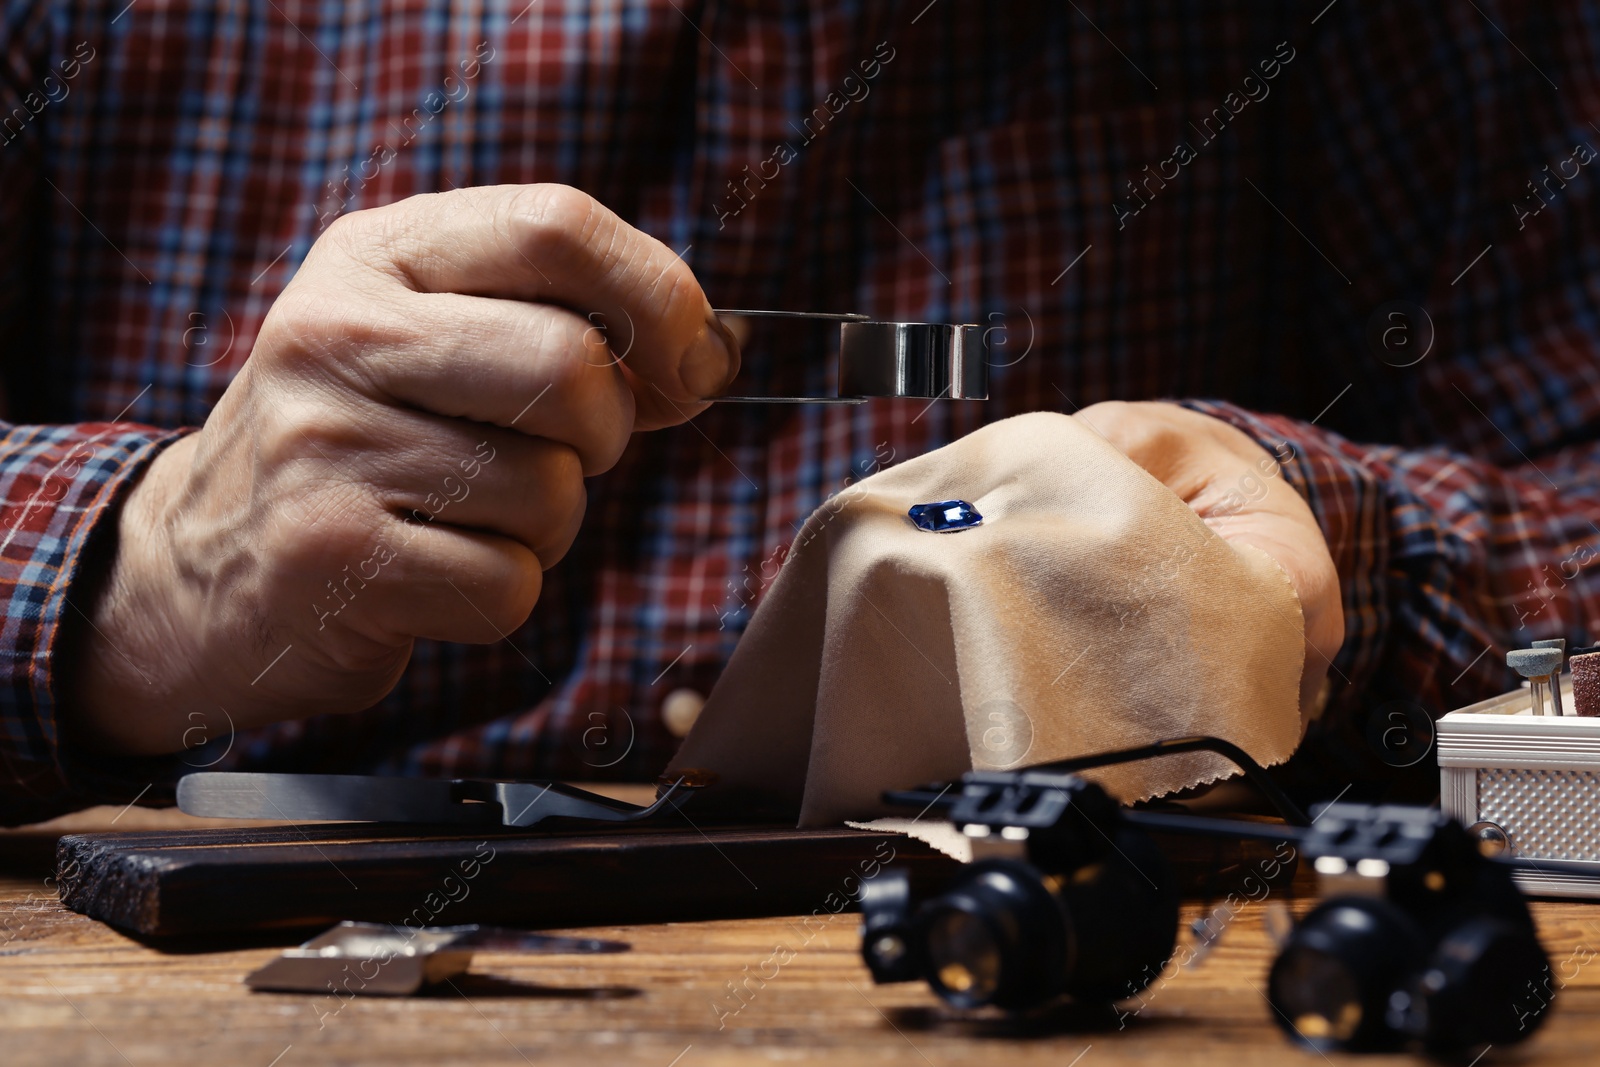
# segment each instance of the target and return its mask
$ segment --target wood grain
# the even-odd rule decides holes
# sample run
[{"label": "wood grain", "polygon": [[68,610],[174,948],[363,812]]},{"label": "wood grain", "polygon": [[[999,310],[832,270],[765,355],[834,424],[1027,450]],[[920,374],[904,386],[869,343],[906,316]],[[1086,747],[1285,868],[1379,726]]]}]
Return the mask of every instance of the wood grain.
[{"label": "wood grain", "polygon": [[[60,906],[44,873],[0,875],[0,1030],[0,1061],[8,1065],[63,1064],[116,1067],[175,1064],[295,1067],[306,1064],[642,1065],[658,1067],[790,1062],[918,1067],[998,1063],[1091,1067],[1110,1064],[1290,1065],[1417,1063],[1409,1057],[1323,1057],[1293,1049],[1283,1041],[1260,994],[1272,949],[1260,923],[1267,902],[1240,904],[1217,949],[1198,966],[1168,974],[1120,1017],[1075,1018],[1068,1012],[1029,1028],[951,1012],[919,986],[874,987],[858,959],[855,917],[830,914],[819,899],[816,916],[589,928],[587,932],[632,943],[629,954],[584,957],[478,956],[469,977],[430,996],[402,1000],[249,993],[240,979],[278,950],[265,947],[173,954],[156,951]],[[1558,974],[1570,974],[1549,1024],[1526,1046],[1481,1062],[1593,1064],[1600,1041],[1600,959],[1576,965],[1600,947],[1600,911],[1587,904],[1539,903],[1534,907]],[[728,989],[764,972],[772,978],[751,980],[741,1000]],[[771,960],[778,945],[794,955],[775,970]],[[1190,902],[1185,919],[1217,908]]]},{"label": "wood grain", "polygon": [[[474,922],[534,928],[602,922],[682,921],[788,914],[828,897],[857,892],[855,885],[890,861],[914,866],[934,879],[957,871],[959,865],[921,842],[890,833],[847,829],[737,828],[684,825],[681,814],[666,827],[527,833],[484,828],[466,837],[454,826],[431,833],[414,827],[359,824],[67,835],[57,849],[61,899],[68,907],[135,934],[160,937],[326,927],[345,918],[417,926]],[[617,892],[619,884],[643,887],[639,892]]]}]

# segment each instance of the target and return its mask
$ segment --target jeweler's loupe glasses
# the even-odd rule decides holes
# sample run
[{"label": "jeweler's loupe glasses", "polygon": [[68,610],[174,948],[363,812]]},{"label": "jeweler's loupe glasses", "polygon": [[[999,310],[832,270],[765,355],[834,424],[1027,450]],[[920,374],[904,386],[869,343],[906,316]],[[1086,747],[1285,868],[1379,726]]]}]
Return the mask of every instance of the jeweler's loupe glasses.
[{"label": "jeweler's loupe glasses", "polygon": [[[1485,854],[1474,835],[1436,809],[1332,802],[1310,821],[1245,752],[1218,738],[1192,737],[1015,771],[968,773],[958,782],[884,794],[890,804],[940,812],[972,842],[974,861],[936,892],[916,884],[913,870],[891,866],[862,884],[862,956],[877,983],[924,981],[943,1000],[956,1008],[1028,1013],[1062,1000],[1104,1006],[1139,995],[1175,954],[1179,891],[1171,867],[1150,834],[1154,832],[1285,843],[1310,861],[1319,878],[1319,903],[1281,938],[1265,992],[1276,1022],[1294,1041],[1316,1050],[1383,1051],[1413,1046],[1440,1056],[1525,1040],[1545,1019],[1554,994],[1551,970],[1528,908],[1511,875],[1519,860]],[[1240,766],[1285,819],[1277,824],[1125,808],[1075,771],[1198,750],[1219,753]]]},{"label": "jeweler's loupe glasses", "polygon": [[871,398],[958,399],[983,400],[988,398],[986,328],[978,325],[872,321],[866,315],[759,310],[717,310],[713,313],[725,321],[744,319],[780,319],[839,323],[838,394],[836,396],[721,396],[709,399],[722,403],[811,404],[859,404]]}]

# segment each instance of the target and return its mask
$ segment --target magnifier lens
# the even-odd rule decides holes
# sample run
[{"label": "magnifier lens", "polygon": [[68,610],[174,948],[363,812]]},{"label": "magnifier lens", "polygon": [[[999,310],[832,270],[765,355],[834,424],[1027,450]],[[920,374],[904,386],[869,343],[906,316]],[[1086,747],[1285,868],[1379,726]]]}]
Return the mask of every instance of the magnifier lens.
[{"label": "magnifier lens", "polygon": [[1350,897],[1331,900],[1314,909],[1294,932],[1269,974],[1269,997],[1280,1025],[1299,1042],[1316,1050],[1380,1048],[1397,1043],[1400,1037],[1389,1025],[1386,1014],[1390,996],[1404,976],[1408,963],[1420,953],[1420,936],[1412,921],[1384,899]]},{"label": "magnifier lens", "polygon": [[1280,967],[1274,973],[1274,1003],[1307,1043],[1325,1043],[1330,1047],[1347,1044],[1359,1028],[1363,1016],[1362,995],[1358,979],[1339,957],[1317,949],[1300,948],[1288,950]]},{"label": "magnifier lens", "polygon": [[1003,974],[1003,961],[1000,947],[984,919],[962,908],[948,908],[935,914],[928,926],[927,949],[932,980],[941,996],[953,1002],[959,1000],[963,1006],[975,1006],[990,1003],[1000,986]]},{"label": "magnifier lens", "polygon": [[1009,1010],[1028,1010],[1053,1000],[1062,991],[1066,968],[1061,947],[1065,937],[1063,910],[1033,867],[1016,861],[998,860],[973,865],[966,877],[930,904],[925,912],[925,957],[928,982],[941,999],[961,1009],[992,1005]]}]

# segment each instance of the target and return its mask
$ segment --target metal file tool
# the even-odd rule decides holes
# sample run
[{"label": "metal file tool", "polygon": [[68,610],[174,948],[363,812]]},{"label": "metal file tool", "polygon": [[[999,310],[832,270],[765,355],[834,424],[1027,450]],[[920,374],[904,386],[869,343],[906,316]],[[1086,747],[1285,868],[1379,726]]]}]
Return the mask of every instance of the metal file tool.
[{"label": "metal file tool", "polygon": [[297,947],[290,949],[246,977],[245,982],[253,989],[269,991],[377,995],[405,995],[467,972],[474,951],[546,954],[581,954],[623,952],[631,946],[623,942],[540,934],[491,926],[405,927],[386,924],[345,921]]},{"label": "metal file tool", "polygon": [[756,310],[716,310],[718,318],[780,319],[839,322],[838,395],[831,397],[722,396],[711,399],[724,403],[823,404],[858,404],[870,398],[988,399],[987,328],[978,325],[871,321],[866,315]]},{"label": "metal file tool", "polygon": [[563,783],[535,781],[451,780],[346,775],[234,772],[196,772],[181,778],[177,787],[177,806],[188,815],[237,819],[362,821],[432,824],[497,825],[528,828],[552,817],[602,823],[640,822],[682,804],[695,786],[683,779],[667,785],[653,805],[643,807],[608,798]]}]

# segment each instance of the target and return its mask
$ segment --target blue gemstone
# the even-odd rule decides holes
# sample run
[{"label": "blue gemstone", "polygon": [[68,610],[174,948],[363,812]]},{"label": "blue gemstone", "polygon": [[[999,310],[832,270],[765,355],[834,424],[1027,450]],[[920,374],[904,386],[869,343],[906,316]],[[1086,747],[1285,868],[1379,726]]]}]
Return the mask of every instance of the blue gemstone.
[{"label": "blue gemstone", "polygon": [[945,533],[969,529],[983,524],[983,517],[971,503],[961,500],[946,500],[911,506],[908,512],[909,517],[918,528],[928,532]]}]

